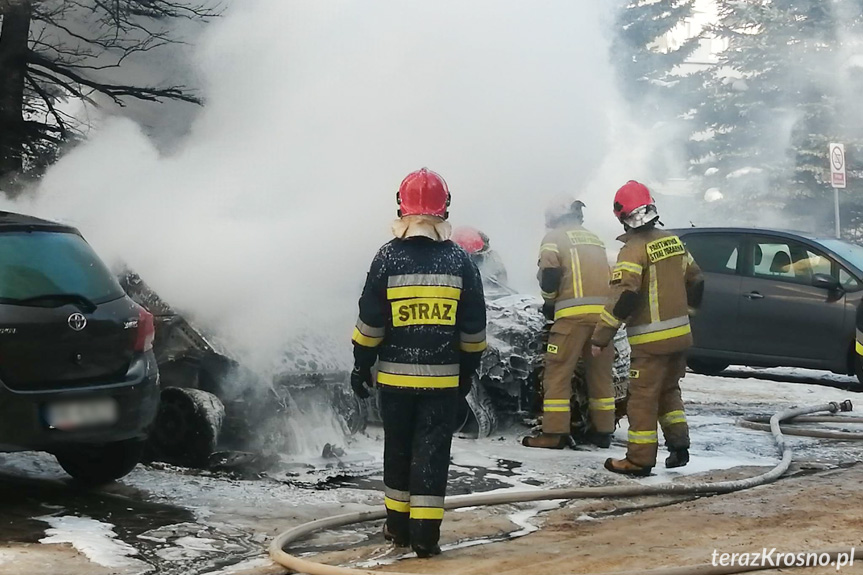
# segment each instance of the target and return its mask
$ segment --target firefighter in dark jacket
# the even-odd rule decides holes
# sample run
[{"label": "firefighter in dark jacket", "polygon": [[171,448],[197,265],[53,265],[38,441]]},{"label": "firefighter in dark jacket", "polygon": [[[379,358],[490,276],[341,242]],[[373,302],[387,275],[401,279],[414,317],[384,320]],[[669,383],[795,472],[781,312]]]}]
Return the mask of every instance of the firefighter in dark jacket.
[{"label": "firefighter in dark jacket", "polygon": [[617,191],[614,203],[614,212],[627,232],[618,238],[623,244],[611,277],[611,296],[600,318],[593,336],[594,354],[609,346],[620,325],[625,322],[632,353],[627,417],[629,424],[627,456],[623,459],[608,459],[604,466],[612,472],[633,475],[648,475],[656,463],[658,446],[657,421],[661,427],[670,453],[665,462],[668,469],[688,464],[690,440],[679,384],[685,372],[685,351],[693,344],[688,313],[700,305],[703,292],[703,279],[699,268],[678,237],[670,233],[656,228],[659,216],[649,190],[642,184],[631,180]]},{"label": "firefighter in dark jacket", "polygon": [[466,252],[450,240],[451,228],[447,221],[450,196],[446,182],[436,173],[424,168],[406,176],[397,193],[399,219],[393,224],[394,239],[381,248],[372,263],[359,304],[359,317],[353,337],[355,363],[350,383],[360,398],[368,397],[372,381],[372,368],[377,360],[377,377],[385,435],[384,462],[385,503],[387,514],[384,537],[400,546],[411,546],[420,558],[439,554],[440,527],[443,515],[452,437],[459,398],[468,395],[485,346],[486,311],[480,274]]}]

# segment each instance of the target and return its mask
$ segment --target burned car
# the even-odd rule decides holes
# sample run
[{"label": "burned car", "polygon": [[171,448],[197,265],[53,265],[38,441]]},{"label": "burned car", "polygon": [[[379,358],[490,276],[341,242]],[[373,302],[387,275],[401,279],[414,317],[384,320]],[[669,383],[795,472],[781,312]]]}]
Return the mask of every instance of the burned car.
[{"label": "burned car", "polygon": [[313,360],[302,350],[290,350],[281,360],[280,369],[275,375],[265,377],[245,367],[231,355],[230,351],[222,348],[163,300],[134,272],[126,270],[119,274],[120,283],[130,298],[154,315],[155,337],[153,345],[161,379],[161,401],[157,417],[150,434],[149,455],[151,459],[192,467],[209,467],[246,455],[258,457],[267,452],[291,451],[288,424],[292,414],[311,411],[314,406],[333,405],[338,426],[348,435],[365,427],[367,416],[364,404],[355,398],[348,384],[349,366],[317,357]]}]

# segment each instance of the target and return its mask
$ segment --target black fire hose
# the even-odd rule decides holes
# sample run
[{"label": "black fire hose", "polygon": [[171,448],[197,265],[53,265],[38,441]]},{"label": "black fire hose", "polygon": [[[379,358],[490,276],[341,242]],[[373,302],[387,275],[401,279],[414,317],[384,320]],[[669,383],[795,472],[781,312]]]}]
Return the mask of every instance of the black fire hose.
[{"label": "black fire hose", "polygon": [[[606,487],[578,488],[568,488],[532,491],[466,495],[450,498],[445,505],[446,509],[550,500],[562,500],[659,495],[717,495],[743,490],[775,481],[787,471],[792,461],[792,450],[785,442],[780,422],[819,412],[837,413],[850,411],[852,407],[850,400],[839,403],[835,402],[814,406],[785,410],[770,417],[769,427],[781,456],[781,461],[770,471],[750,478],[710,483],[645,485],[625,485]],[[282,533],[273,540],[269,548],[270,557],[277,563],[292,571],[312,575],[382,575],[379,571],[332,566],[297,557],[285,551],[287,546],[316,532],[362,522],[382,519],[386,517],[385,509],[350,513],[317,520],[300,525]],[[603,575],[729,575],[765,569],[772,567],[718,566],[707,564],[698,566],[666,568],[609,573]],[[833,549],[817,553],[839,554]],[[845,418],[826,418],[832,421],[846,421]],[[386,572],[390,575],[414,575],[404,573]]]}]

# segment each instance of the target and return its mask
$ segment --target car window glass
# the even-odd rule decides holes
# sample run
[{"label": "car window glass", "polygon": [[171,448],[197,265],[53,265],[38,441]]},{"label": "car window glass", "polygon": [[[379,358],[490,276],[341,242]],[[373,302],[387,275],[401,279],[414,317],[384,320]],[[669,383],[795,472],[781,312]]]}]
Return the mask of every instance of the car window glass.
[{"label": "car window glass", "polygon": [[771,241],[760,241],[754,244],[753,263],[753,274],[757,277],[761,277],[775,279],[794,279],[795,275],[791,265],[792,263],[790,248],[786,243],[779,243]]},{"label": "car window glass", "polygon": [[99,303],[120,297],[124,292],[114,277],[97,256],[87,242],[77,235],[70,233],[42,232],[9,232],[0,234],[0,298],[8,300],[20,300],[48,295],[75,294],[83,296],[95,303]]},{"label": "car window glass", "polygon": [[840,284],[847,289],[853,290],[859,288],[860,284],[859,280],[844,269],[840,267],[838,277]]},{"label": "car window glass", "polygon": [[829,258],[821,254],[814,252],[803,244],[795,241],[757,240],[753,245],[753,274],[757,277],[787,281],[810,285],[815,274],[832,275],[833,263]]},{"label": "car window glass", "polygon": [[739,239],[735,236],[718,234],[694,234],[682,238],[685,245],[701,269],[706,272],[729,274],[735,274],[737,269]]}]

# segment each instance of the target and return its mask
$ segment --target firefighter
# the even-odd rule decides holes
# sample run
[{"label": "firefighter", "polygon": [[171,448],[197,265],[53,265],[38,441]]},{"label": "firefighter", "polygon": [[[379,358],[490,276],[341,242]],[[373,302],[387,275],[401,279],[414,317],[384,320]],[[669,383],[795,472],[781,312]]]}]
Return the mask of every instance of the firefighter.
[{"label": "firefighter", "polygon": [[499,254],[491,248],[489,237],[481,231],[471,227],[464,226],[455,228],[451,239],[466,251],[477,266],[483,279],[492,285],[499,287],[508,285],[508,277],[506,268]]},{"label": "firefighter", "polygon": [[547,233],[541,244],[538,275],[546,317],[554,322],[550,331],[545,357],[542,433],[537,437],[524,437],[523,446],[558,449],[568,446],[571,429],[571,384],[579,359],[583,357],[586,367],[591,427],[585,439],[600,447],[609,448],[615,424],[615,400],[613,391],[612,370],[615,349],[610,345],[594,358],[591,354],[591,339],[598,319],[605,306],[609,292],[609,268],[604,244],[596,235],[583,227],[583,202],[568,197],[552,202],[546,212]]},{"label": "firefighter", "polygon": [[614,213],[627,232],[617,239],[623,242],[611,279],[611,296],[601,316],[593,337],[594,353],[605,352],[622,322],[626,323],[632,354],[627,414],[629,422],[628,447],[625,459],[607,459],[605,468],[616,473],[647,476],[656,463],[658,446],[657,420],[661,427],[670,453],[664,464],[670,469],[688,464],[690,440],[679,384],[685,372],[685,350],[693,344],[688,311],[699,307],[703,292],[703,279],[699,268],[678,237],[656,227],[661,222],[653,199],[647,187],[635,181],[630,181],[617,191],[614,202]]},{"label": "firefighter", "polygon": [[385,434],[384,463],[385,502],[387,519],[383,534],[398,546],[411,546],[418,556],[425,557],[440,554],[439,542],[452,440],[459,398],[468,395],[486,343],[485,329],[486,315],[481,276],[467,254],[452,241],[447,215],[451,197],[443,177],[425,168],[409,174],[401,183],[397,196],[399,219],[392,225],[395,239],[384,245],[373,260],[359,303],[359,317],[353,337],[355,363],[350,382],[357,396],[367,398],[372,384],[372,368],[377,360],[377,383]]}]

